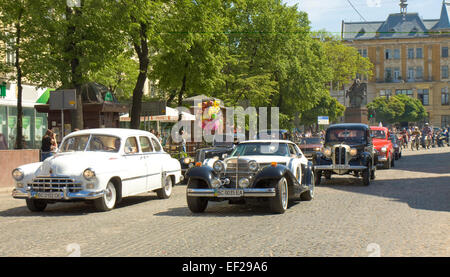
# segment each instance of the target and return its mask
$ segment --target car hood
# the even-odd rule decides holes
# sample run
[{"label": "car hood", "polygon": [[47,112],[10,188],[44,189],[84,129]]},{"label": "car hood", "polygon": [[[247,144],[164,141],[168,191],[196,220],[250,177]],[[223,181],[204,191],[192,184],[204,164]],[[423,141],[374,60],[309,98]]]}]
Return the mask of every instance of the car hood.
[{"label": "car hood", "polygon": [[[91,168],[95,171],[100,165],[104,167],[105,162],[111,159],[117,159],[120,155],[116,153],[94,152],[70,152],[68,153],[59,153],[45,160],[40,167],[41,175],[47,176],[52,174],[56,175],[71,176],[78,175],[82,174],[85,169]],[[50,174],[50,170],[52,171]]]},{"label": "car hood", "polygon": [[387,140],[379,139],[373,139],[373,143],[375,148],[380,148],[384,146],[388,146],[387,145],[391,144],[391,142]]}]

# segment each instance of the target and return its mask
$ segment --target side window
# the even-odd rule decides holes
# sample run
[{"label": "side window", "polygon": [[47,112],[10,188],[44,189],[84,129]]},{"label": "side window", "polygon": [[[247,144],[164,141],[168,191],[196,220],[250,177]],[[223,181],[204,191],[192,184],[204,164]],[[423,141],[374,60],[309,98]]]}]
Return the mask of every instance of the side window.
[{"label": "side window", "polygon": [[125,144],[125,148],[124,150],[126,154],[129,154],[138,153],[138,150],[137,141],[135,137],[131,137],[127,139]]},{"label": "side window", "polygon": [[289,144],[289,152],[290,156],[297,156],[298,154],[295,148],[292,144]]},{"label": "side window", "polygon": [[156,139],[152,138],[152,142],[155,150],[156,152],[160,152],[162,149],[160,144]]},{"label": "side window", "polygon": [[139,140],[142,152],[145,153],[153,152],[153,148],[148,137],[140,137]]}]

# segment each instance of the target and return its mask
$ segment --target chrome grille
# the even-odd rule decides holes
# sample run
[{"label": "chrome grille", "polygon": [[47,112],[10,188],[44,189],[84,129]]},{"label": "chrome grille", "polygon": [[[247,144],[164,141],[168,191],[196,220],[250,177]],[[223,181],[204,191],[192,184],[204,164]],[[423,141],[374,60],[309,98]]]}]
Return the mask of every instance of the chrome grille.
[{"label": "chrome grille", "polygon": [[230,187],[235,187],[238,180],[245,177],[248,179],[251,173],[248,166],[248,162],[246,160],[238,159],[231,159],[226,162],[226,164],[225,177],[229,179],[230,181]]},{"label": "chrome grille", "polygon": [[342,164],[340,165],[346,164],[346,151],[345,147],[336,147],[334,153],[335,160],[335,164]]},{"label": "chrome grille", "polygon": [[36,177],[32,182],[28,184],[34,192],[63,192],[63,188],[67,188],[70,193],[78,192],[82,190],[82,183],[75,183],[74,180],[67,177]]}]

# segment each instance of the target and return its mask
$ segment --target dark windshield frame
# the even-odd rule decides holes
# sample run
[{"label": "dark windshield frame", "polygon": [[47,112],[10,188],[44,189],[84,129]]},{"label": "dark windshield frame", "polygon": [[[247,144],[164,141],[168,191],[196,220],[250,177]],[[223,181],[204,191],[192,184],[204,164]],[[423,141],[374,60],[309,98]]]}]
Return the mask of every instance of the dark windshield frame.
[{"label": "dark windshield frame", "polygon": [[[289,148],[287,143],[282,143],[260,142],[254,142],[252,143],[243,143],[238,145],[233,151],[230,155],[230,157],[247,156],[284,156],[289,157]],[[272,146],[277,147],[278,147],[276,152],[274,152],[270,153],[270,152],[265,153],[260,151],[261,150],[260,146],[258,153],[250,153],[246,151],[249,148],[256,145]],[[280,151],[279,147],[283,147],[284,149],[284,154]]]},{"label": "dark windshield frame", "polygon": [[[367,132],[367,130],[362,128],[342,127],[338,127],[340,128],[329,128],[326,132],[325,138],[325,142],[326,144],[333,143],[339,143],[343,142],[355,144],[356,143],[360,144],[364,144],[368,143]],[[354,131],[360,132],[363,134],[360,136],[352,137],[346,138],[348,139],[343,138],[339,138],[333,139],[330,138],[331,132],[335,132],[337,131],[344,131],[342,132],[349,131],[349,132]]]}]

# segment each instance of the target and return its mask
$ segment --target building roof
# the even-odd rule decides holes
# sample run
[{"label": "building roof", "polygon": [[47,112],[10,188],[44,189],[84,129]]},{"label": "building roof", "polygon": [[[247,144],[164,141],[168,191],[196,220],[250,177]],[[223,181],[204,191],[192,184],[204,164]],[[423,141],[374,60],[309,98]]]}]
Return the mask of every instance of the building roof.
[{"label": "building roof", "polygon": [[342,31],[342,40],[348,40],[382,39],[401,38],[429,37],[430,36],[429,32],[435,32],[445,30],[450,30],[450,23],[449,19],[450,9],[450,2],[443,1],[441,15],[439,19],[422,19],[418,13],[391,13],[385,21],[361,22],[343,22]]}]

